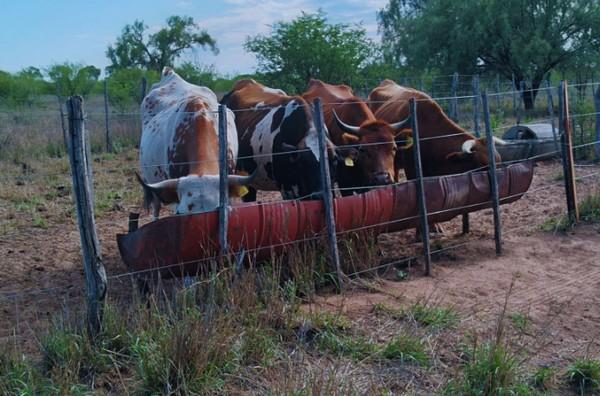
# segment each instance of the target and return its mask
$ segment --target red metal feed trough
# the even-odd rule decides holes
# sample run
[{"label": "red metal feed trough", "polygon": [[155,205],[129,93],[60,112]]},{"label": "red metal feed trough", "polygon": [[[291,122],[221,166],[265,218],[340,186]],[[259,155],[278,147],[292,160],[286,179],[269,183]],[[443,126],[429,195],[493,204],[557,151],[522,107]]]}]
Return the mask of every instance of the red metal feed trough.
[{"label": "red metal feed trough", "polygon": [[[181,276],[185,274],[196,274],[206,260],[219,254],[218,231],[218,211],[191,215],[166,217],[145,225],[132,233],[116,235],[122,259],[131,271],[138,271],[159,268],[162,277]],[[325,235],[326,228],[323,203],[315,200],[241,204],[232,206],[229,216],[228,237],[230,248],[234,251],[245,250],[258,261],[286,248],[290,243],[319,235]],[[418,202],[415,180],[392,186],[375,189],[363,194],[334,199],[334,210],[337,234],[360,229],[367,229],[375,234],[402,230],[415,227],[418,223]],[[430,222],[442,222],[450,220],[458,215],[491,207],[489,176],[487,170],[469,173],[424,179],[428,218]],[[497,170],[500,200],[502,204],[513,202],[520,198],[530,186],[533,174],[533,162],[524,162],[503,167]]]}]

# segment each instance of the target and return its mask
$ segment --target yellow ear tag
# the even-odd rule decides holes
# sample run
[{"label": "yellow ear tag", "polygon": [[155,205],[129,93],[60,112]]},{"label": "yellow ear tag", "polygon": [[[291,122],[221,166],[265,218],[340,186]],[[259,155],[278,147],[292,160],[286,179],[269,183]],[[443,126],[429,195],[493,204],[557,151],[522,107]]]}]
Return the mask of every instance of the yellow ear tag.
[{"label": "yellow ear tag", "polygon": [[242,197],[249,193],[249,189],[245,186],[240,186],[239,191],[239,196]]},{"label": "yellow ear tag", "polygon": [[407,149],[412,147],[413,143],[413,138],[412,136],[408,136],[405,141],[406,142],[405,145],[399,147],[402,149]]},{"label": "yellow ear tag", "polygon": [[352,158],[350,157],[346,157],[345,160],[345,165],[348,167],[352,167],[354,166],[354,162]]}]

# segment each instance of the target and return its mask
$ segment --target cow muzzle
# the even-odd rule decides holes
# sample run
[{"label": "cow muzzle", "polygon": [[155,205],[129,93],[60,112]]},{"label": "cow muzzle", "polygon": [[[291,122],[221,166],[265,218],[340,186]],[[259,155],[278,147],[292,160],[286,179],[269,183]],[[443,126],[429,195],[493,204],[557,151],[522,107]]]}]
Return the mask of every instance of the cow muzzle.
[{"label": "cow muzzle", "polygon": [[393,179],[389,172],[378,172],[374,174],[373,181],[374,185],[384,185],[391,184],[393,183]]}]

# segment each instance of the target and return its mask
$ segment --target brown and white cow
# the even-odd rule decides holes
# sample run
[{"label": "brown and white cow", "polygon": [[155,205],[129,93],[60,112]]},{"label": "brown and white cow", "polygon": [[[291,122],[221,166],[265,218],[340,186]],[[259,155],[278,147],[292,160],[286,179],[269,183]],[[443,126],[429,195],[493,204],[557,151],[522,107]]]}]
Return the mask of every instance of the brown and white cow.
[{"label": "brown and white cow", "polygon": [[[301,96],[290,96],[279,90],[267,87],[251,79],[245,79],[237,82],[229,93],[220,101],[235,112],[235,121],[239,137],[240,148],[239,152],[238,169],[255,175],[249,193],[243,197],[244,202],[256,200],[256,190],[280,191],[284,199],[308,198],[313,194],[321,191],[321,181],[319,169],[319,154],[317,133],[313,120],[311,107]],[[328,143],[330,161],[335,168],[337,157],[331,143]]]},{"label": "brown and white cow", "polygon": [[311,79],[303,96],[307,101],[312,102],[317,98],[322,98],[324,118],[332,141],[338,148],[348,147],[344,150],[345,162],[338,165],[337,181],[343,195],[349,195],[356,192],[369,190],[361,187],[391,184],[395,181],[394,159],[397,149],[395,141],[395,134],[409,123],[408,121],[389,124],[384,121],[378,121],[366,103],[355,95],[349,86],[328,84],[316,79]]},{"label": "brown and white cow", "polygon": [[[168,67],[163,70],[160,82],[154,85],[141,104],[142,124],[142,134],[140,148],[140,159],[144,181],[138,176],[139,181],[144,187],[146,209],[152,207],[154,218],[158,218],[161,204],[173,205],[177,214],[211,211],[219,206],[218,102],[216,96],[210,89],[190,84]],[[238,148],[237,134],[232,111],[227,111],[229,172],[234,172]],[[247,176],[228,175],[228,181],[233,186],[247,184],[252,178]]]},{"label": "brown and white cow", "polygon": [[[488,152],[485,138],[478,138],[467,132],[448,117],[434,100],[426,94],[420,91],[398,85],[394,81],[386,79],[369,94],[369,102],[376,118],[390,122],[396,122],[404,119],[410,115],[409,99],[414,98],[417,102],[417,115],[423,171],[423,176],[436,176],[460,173],[488,165],[489,161]],[[403,168],[408,179],[416,178],[411,145],[401,145],[396,158],[396,170]],[[402,137],[409,140],[412,134],[409,128],[400,133]],[[502,140],[494,138],[497,144],[505,144]],[[501,159],[496,151],[496,159],[499,163]]]}]

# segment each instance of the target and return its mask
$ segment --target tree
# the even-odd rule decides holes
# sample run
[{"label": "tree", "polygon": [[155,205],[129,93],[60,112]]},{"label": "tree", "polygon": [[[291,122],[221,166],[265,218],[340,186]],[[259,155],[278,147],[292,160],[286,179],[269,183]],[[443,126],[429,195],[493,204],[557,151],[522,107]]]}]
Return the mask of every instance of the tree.
[{"label": "tree", "polygon": [[527,0],[466,0],[462,1],[446,0],[390,0],[387,6],[378,12],[378,20],[387,59],[398,64],[405,64],[422,68],[436,67],[447,73],[455,72],[468,73],[488,71],[501,74],[508,79],[514,75],[518,87],[523,80],[525,84],[524,100],[526,109],[532,109],[537,90],[549,72],[591,48],[600,48],[600,2],[584,0]]},{"label": "tree", "polygon": [[215,68],[211,66],[197,66],[190,62],[183,62],[180,66],[176,68],[176,72],[185,80],[190,83],[201,86],[205,86],[212,89],[212,86],[217,76]]},{"label": "tree", "polygon": [[101,70],[93,66],[85,66],[81,64],[66,62],[61,64],[54,64],[47,69],[47,74],[51,81],[58,86],[59,95],[63,97],[78,95],[87,96],[95,86],[99,77]]},{"label": "tree", "polygon": [[16,107],[25,105],[31,108],[35,105],[46,88],[48,83],[44,81],[40,70],[34,67],[28,67],[14,74],[0,71],[0,102],[11,107]]},{"label": "tree", "polygon": [[107,78],[107,82],[109,101],[111,105],[115,107],[121,112],[125,112],[133,107],[138,108],[143,99],[141,86],[142,80],[145,76],[147,83],[147,89],[160,80],[160,73],[153,71],[145,71],[138,68],[129,68],[125,69],[117,69]]},{"label": "tree", "polygon": [[360,77],[360,71],[374,56],[374,43],[367,38],[365,30],[361,27],[352,28],[345,24],[329,24],[323,12],[313,14],[302,13],[300,17],[290,22],[278,22],[272,28],[271,34],[267,36],[261,35],[247,38],[244,46],[246,50],[254,54],[258,60],[258,71],[264,74],[266,82],[286,90],[301,92],[311,77],[318,78],[331,83],[355,83]]},{"label": "tree", "polygon": [[115,44],[108,47],[106,54],[112,63],[107,69],[110,73],[119,68],[139,67],[145,69],[161,72],[164,66],[174,66],[174,62],[187,50],[193,49],[197,46],[204,48],[209,47],[213,53],[218,54],[216,42],[205,30],[201,30],[191,17],[170,16],[167,20],[167,26],[152,34],[145,33],[148,28],[143,21],[136,20],[132,25],[126,25],[117,39]]}]

